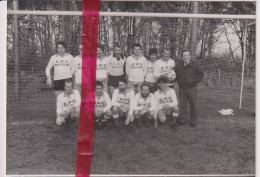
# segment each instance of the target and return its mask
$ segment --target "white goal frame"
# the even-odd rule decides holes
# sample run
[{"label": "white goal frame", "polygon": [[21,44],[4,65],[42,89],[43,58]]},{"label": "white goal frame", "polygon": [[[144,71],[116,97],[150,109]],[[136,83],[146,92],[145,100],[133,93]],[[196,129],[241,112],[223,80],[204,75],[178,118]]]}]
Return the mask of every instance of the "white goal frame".
[{"label": "white goal frame", "polygon": [[[192,18],[215,19],[244,19],[253,20],[255,21],[247,25],[255,24],[256,16],[257,15],[242,15],[220,14],[195,14],[173,13],[151,13],[129,12],[98,12],[99,16],[116,16],[123,17],[121,16],[128,17],[153,17],[174,18]],[[66,16],[83,16],[84,11],[39,11],[17,10],[9,10],[8,9],[7,14],[12,15],[47,15]],[[244,84],[244,68],[246,57],[245,53],[246,53],[245,49],[246,50],[245,46],[244,47],[244,53],[242,67],[241,85],[240,92],[240,96],[239,109],[243,108],[242,107],[243,86]],[[127,1],[125,0],[100,0],[103,1]],[[96,11],[91,12],[90,10],[90,12],[86,12],[86,14],[91,14],[95,15]],[[147,2],[156,1],[158,0],[143,0]],[[172,2],[176,0],[174,0],[164,0],[162,1]],[[235,1],[245,1],[243,0],[232,0]],[[246,41],[246,34],[243,40]],[[251,1],[256,2],[252,0],[247,0],[250,2]],[[131,0],[134,1],[140,1],[138,0]],[[179,0],[182,1],[187,1],[185,0]],[[197,1],[195,0],[189,0],[192,1]],[[246,44],[244,41],[244,46]],[[216,1],[214,0],[209,0],[212,1]]]}]

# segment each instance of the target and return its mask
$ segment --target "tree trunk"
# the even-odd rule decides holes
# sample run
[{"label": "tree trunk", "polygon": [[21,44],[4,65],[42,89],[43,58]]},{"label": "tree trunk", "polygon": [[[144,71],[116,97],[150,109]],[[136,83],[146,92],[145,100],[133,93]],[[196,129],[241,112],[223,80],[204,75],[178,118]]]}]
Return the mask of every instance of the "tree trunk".
[{"label": "tree trunk", "polygon": [[[197,18],[193,18],[192,20],[191,41],[191,59],[195,60],[196,58],[196,54],[197,38],[197,30],[198,30],[197,28],[198,20]],[[192,6],[193,8],[193,14],[197,14],[198,12],[198,3],[199,2],[195,1]]]}]

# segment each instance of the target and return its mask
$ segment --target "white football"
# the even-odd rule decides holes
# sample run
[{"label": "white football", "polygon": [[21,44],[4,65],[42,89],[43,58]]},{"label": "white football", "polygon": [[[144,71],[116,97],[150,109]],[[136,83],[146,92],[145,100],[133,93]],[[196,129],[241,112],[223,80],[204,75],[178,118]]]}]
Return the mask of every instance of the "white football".
[{"label": "white football", "polygon": [[173,70],[171,71],[167,74],[167,76],[169,81],[171,82],[176,78],[176,74]]}]

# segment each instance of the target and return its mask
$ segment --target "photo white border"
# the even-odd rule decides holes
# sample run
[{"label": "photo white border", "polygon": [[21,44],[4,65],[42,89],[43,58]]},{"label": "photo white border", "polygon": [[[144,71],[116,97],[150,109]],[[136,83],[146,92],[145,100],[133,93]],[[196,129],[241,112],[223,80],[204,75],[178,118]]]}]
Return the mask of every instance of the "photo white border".
[{"label": "photo white border", "polygon": [[2,177],[6,176],[6,100],[6,65],[6,44],[7,24],[7,1],[0,1],[0,20],[1,24],[0,31],[0,59],[0,106],[0,155],[0,176]]},{"label": "photo white border", "polygon": [[[0,71],[0,84],[1,82],[0,91],[0,116],[1,120],[0,125],[0,142],[1,140],[0,147],[0,177],[6,177],[6,129],[7,125],[6,118],[6,105],[7,101],[6,98],[7,94],[6,89],[6,49],[6,45],[7,23],[7,1],[3,0],[5,1],[0,1],[0,20],[1,24],[0,31]],[[260,161],[260,157],[258,148],[260,143],[259,140],[260,140],[259,135],[260,129],[259,131],[260,124],[258,113],[260,111],[256,111],[256,165],[255,163],[256,176],[259,176],[260,172],[260,167],[258,162]],[[260,42],[260,12],[259,13],[260,7],[260,0],[256,0],[256,10],[257,8],[256,14],[257,18],[256,19],[256,32],[257,30],[256,39],[256,49],[258,49],[260,49],[259,41]],[[260,68],[260,61],[257,60],[260,59],[260,52],[256,51],[256,90],[260,89],[260,83],[259,85],[260,77],[260,73],[258,68]],[[256,94],[256,110],[260,110],[260,105],[259,103],[260,97],[259,90]],[[25,175],[28,176],[62,176],[60,175]],[[228,0],[231,1],[237,1],[241,2],[246,1],[255,1],[253,0]],[[196,176],[215,176],[213,175],[193,175]],[[186,0],[167,0],[170,1],[188,1]],[[226,1],[224,0],[205,0],[208,1]],[[191,176],[189,175],[173,175],[176,176]],[[233,175],[218,175],[221,176],[235,176]],[[145,1],[158,1],[156,0],[142,0]],[[108,176],[121,176],[119,175],[105,175]],[[90,175],[93,176],[105,176],[103,175]],[[115,1],[126,1],[124,0],[112,0]],[[111,0],[100,0],[103,1],[113,1]],[[19,175],[9,175],[12,176],[21,176]],[[249,176],[247,175],[237,175],[240,176]],[[167,175],[159,175],[162,176],[169,176]],[[132,0],[135,1],[141,1],[139,0]],[[191,1],[197,1],[195,0],[188,0]],[[70,174],[65,176],[71,176]],[[126,176],[132,176],[131,174]],[[155,174],[150,176],[156,176]],[[143,176],[148,176],[146,175],[140,175]],[[200,1],[202,0],[197,0]]]}]

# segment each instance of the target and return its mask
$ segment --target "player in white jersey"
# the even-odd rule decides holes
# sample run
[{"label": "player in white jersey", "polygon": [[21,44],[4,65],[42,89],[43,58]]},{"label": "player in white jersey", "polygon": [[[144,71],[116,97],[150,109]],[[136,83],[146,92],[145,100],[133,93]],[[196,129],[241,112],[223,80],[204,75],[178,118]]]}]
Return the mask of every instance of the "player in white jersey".
[{"label": "player in white jersey", "polygon": [[56,114],[57,112],[56,124],[59,125],[66,123],[66,120],[73,119],[75,119],[75,131],[77,131],[79,115],[80,111],[81,98],[79,93],[78,91],[73,89],[73,86],[72,79],[66,79],[64,83],[64,90],[59,96],[58,94],[57,103],[57,107]]},{"label": "player in white jersey", "polygon": [[150,57],[147,63],[147,69],[146,73],[145,82],[146,83],[148,84],[152,93],[154,93],[157,89],[158,91],[158,87],[156,81],[157,83],[157,77],[155,77],[154,72],[154,67],[157,60],[158,54],[158,52],[156,48],[153,48],[149,50],[149,57]]},{"label": "player in white jersey", "polygon": [[103,86],[102,82],[98,81],[96,83],[95,101],[95,128],[99,129],[103,129],[104,125],[104,124],[107,120],[108,119],[112,116],[111,108],[112,106],[110,98],[107,92],[103,91]]},{"label": "player in white jersey", "polygon": [[81,84],[82,68],[82,46],[80,43],[79,48],[79,55],[75,57],[74,57],[73,61],[72,70],[74,77],[75,81],[74,86],[75,89],[79,91],[80,95],[81,93]]},{"label": "player in white jersey", "polygon": [[108,84],[110,92],[111,97],[112,96],[114,91],[118,86],[119,81],[120,79],[125,77],[125,70],[124,70],[126,59],[123,55],[122,52],[121,46],[117,44],[115,44],[114,49],[114,54],[109,57],[109,69]]},{"label": "player in white jersey", "polygon": [[179,110],[178,107],[178,103],[175,91],[167,86],[167,78],[163,77],[160,77],[157,82],[159,86],[159,90],[156,91],[154,95],[155,96],[156,108],[156,114],[157,120],[158,120],[162,123],[163,123],[167,120],[170,124],[171,126],[174,130],[178,130],[177,128],[176,121],[178,117]]},{"label": "player in white jersey", "polygon": [[123,78],[122,77],[119,81],[118,89],[115,89],[115,90],[112,97],[112,114],[115,124],[115,130],[114,128],[115,133],[118,133],[119,129],[119,120],[117,119],[125,117],[126,119],[125,124],[126,126],[130,125],[131,127],[133,120],[134,122],[133,111],[134,96],[134,91],[130,89],[127,89],[127,80]]},{"label": "player in white jersey", "polygon": [[60,93],[64,90],[63,86],[65,80],[72,77],[72,68],[73,56],[67,53],[66,54],[66,50],[67,46],[65,42],[58,42],[56,46],[58,53],[58,54],[53,55],[50,59],[48,64],[46,68],[47,84],[47,85],[51,86],[52,81],[51,76],[51,70],[53,66],[54,68],[54,82],[53,82],[55,94],[56,98],[57,98]]},{"label": "player in white jersey", "polygon": [[[138,127],[140,127],[143,121],[145,126],[147,126],[149,121],[150,122],[157,119],[155,117],[155,99],[153,94],[151,92],[150,94],[150,89],[148,84],[145,83],[141,85],[141,93],[139,93],[135,95],[134,108],[133,107],[134,111],[135,120],[136,122]],[[156,126],[156,123],[153,124]]]},{"label": "player in white jersey", "polygon": [[101,81],[103,83],[104,91],[108,92],[107,85],[108,76],[109,68],[109,58],[104,55],[104,46],[100,44],[98,44],[97,49],[97,53],[96,70],[96,79],[97,81]]},{"label": "player in white jersey", "polygon": [[145,57],[141,55],[141,51],[142,47],[139,43],[137,43],[133,45],[133,55],[129,56],[126,61],[126,77],[128,80],[128,87],[133,90],[136,92],[134,93],[140,93],[140,89],[141,85],[144,81],[144,80],[146,73],[146,69],[147,61]]},{"label": "player in white jersey", "polygon": [[167,47],[165,47],[163,53],[163,57],[160,59],[156,61],[154,68],[154,76],[158,79],[160,77],[164,77],[168,79],[168,85],[170,84],[174,85],[171,83],[174,82],[176,77],[176,75],[174,76],[172,80],[172,76],[170,78],[169,75],[174,75],[175,74],[174,70],[175,66],[175,62],[174,60],[170,58],[170,49]]}]

